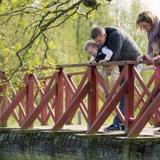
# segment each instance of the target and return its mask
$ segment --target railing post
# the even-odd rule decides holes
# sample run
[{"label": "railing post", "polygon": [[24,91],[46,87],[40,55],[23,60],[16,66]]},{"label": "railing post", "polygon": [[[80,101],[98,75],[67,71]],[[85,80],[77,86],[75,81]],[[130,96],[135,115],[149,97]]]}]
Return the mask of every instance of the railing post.
[{"label": "railing post", "polygon": [[[47,120],[46,122],[47,118],[47,107],[45,107],[41,113],[40,116],[41,114],[41,125],[47,125]],[[46,90],[45,89],[46,85],[46,81],[45,80],[41,83],[44,83],[42,85],[42,89]],[[43,94],[43,93],[39,93],[41,94],[41,100],[44,95]]]},{"label": "railing post", "polygon": [[130,125],[134,118],[134,66],[133,64],[129,64],[125,66],[126,68],[125,76],[125,80],[127,83],[127,87],[125,97],[125,113],[126,129],[126,133],[128,133],[130,126]]},{"label": "railing post", "polygon": [[22,126],[22,124],[26,117],[24,116],[22,112],[23,112],[22,109],[25,110],[27,109],[25,109],[26,105],[26,104],[24,100],[24,98],[21,102],[21,107],[23,108],[19,108],[19,126]]},{"label": "railing post", "polygon": [[[67,110],[68,106],[70,103],[72,99],[72,97],[73,97],[69,87],[67,83],[65,85],[65,106],[66,106],[65,110]],[[69,118],[69,121],[66,122],[67,125],[72,124],[72,116],[70,120]],[[71,77],[72,76],[68,76],[69,80]]]},{"label": "railing post", "polygon": [[[7,107],[9,102],[8,101],[6,93],[7,86],[8,86],[7,82],[5,82],[5,76],[3,72],[0,72],[0,120],[1,120],[1,116],[3,112],[4,112]],[[3,125],[3,127],[6,127],[7,126],[7,122],[6,121]],[[1,126],[1,121],[0,123]]]},{"label": "railing post", "polygon": [[97,82],[96,76],[94,70],[95,72],[96,66],[89,66],[88,73],[88,79],[90,86],[90,88],[88,96],[88,129],[90,128],[93,123],[96,119],[96,117],[98,106],[98,97]]},{"label": "railing post", "polygon": [[62,73],[63,69],[59,69],[57,73],[56,80],[56,87],[55,102],[56,100],[55,109],[55,121],[56,121],[60,118],[63,113],[63,77]]},{"label": "railing post", "polygon": [[26,117],[28,117],[33,110],[34,108],[34,78],[33,74],[30,74],[28,75],[26,81],[27,79],[27,86],[26,101]]}]

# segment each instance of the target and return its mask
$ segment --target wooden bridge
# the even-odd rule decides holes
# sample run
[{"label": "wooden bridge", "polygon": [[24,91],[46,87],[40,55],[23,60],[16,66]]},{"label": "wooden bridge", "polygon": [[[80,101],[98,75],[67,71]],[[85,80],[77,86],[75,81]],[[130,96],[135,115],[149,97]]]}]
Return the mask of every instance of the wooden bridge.
[{"label": "wooden bridge", "polygon": [[[154,85],[155,78],[154,77],[154,71],[146,83],[136,69],[135,66],[138,62],[130,61],[121,61],[119,62],[109,62],[104,65],[108,66],[113,65],[122,65],[124,68],[116,82],[112,87],[107,83],[98,71],[98,64],[89,65],[87,64],[59,65],[57,66],[52,75],[46,76],[40,79],[36,73],[28,74],[26,73],[22,81],[23,85],[18,89],[11,89],[11,85],[5,81],[5,75],[1,73],[0,77],[2,82],[0,88],[1,93],[0,102],[0,121],[1,127],[10,127],[9,122],[14,120],[20,128],[24,129],[29,128],[33,128],[39,124],[43,126],[48,125],[52,126],[51,131],[58,131],[62,129],[65,124],[75,123],[71,121],[77,115],[77,111],[80,112],[87,125],[87,129],[86,134],[93,134],[98,132],[100,128],[110,116],[117,114],[126,128],[126,133],[128,137],[133,137],[138,136],[148,123],[154,126],[158,126],[160,121],[160,113],[159,109],[160,99],[159,87]],[[123,96],[125,99],[125,114],[123,115],[117,105]],[[145,61],[142,63],[146,64],[149,62]],[[11,94],[8,95],[9,89]]]}]

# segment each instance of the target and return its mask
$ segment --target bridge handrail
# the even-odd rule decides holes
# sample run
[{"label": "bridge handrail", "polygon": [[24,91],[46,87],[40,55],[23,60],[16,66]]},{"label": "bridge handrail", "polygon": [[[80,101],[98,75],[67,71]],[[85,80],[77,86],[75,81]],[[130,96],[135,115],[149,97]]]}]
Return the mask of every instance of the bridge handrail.
[{"label": "bridge handrail", "polygon": [[[101,75],[96,67],[102,64],[89,64],[85,63],[81,64],[77,64],[57,65],[52,76],[45,80],[43,85],[39,85],[39,80],[36,75],[36,73],[26,74],[25,77],[25,84],[19,90],[13,91],[13,96],[8,97],[6,93],[9,84],[4,83],[4,85],[0,86],[0,90],[3,94],[0,98],[0,123],[4,126],[6,125],[9,118],[12,115],[19,125],[23,128],[27,128],[33,126],[34,121],[38,120],[42,125],[47,123],[48,119],[51,117],[54,123],[52,130],[57,130],[62,129],[63,125],[71,121],[77,110],[80,110],[88,126],[88,133],[96,133],[101,126],[110,115],[115,111],[128,130],[129,136],[137,136],[144,127],[150,120],[154,124],[160,120],[159,111],[156,115],[157,107],[155,104],[159,101],[159,94],[157,94],[157,88],[152,85],[155,79],[153,74],[148,83],[145,83],[142,78],[137,72],[134,65],[141,64],[155,64],[160,62],[151,63],[150,61],[144,61],[140,62],[134,61],[117,61],[113,62],[108,62],[103,64],[104,66],[115,65],[125,65],[123,70],[112,88],[106,83],[104,78]],[[117,106],[116,106],[124,95],[126,98],[126,112],[124,116]],[[72,67],[85,67],[84,72],[80,71],[76,73],[68,73],[62,69]],[[98,106],[97,102],[100,98],[99,91],[103,91],[102,99],[104,98],[100,107]],[[138,116],[133,113],[137,107],[140,109]],[[134,98],[138,94],[138,98],[135,104]],[[80,76],[77,81],[77,75]],[[135,82],[138,82],[138,85],[136,86]],[[142,103],[141,107],[137,106]],[[141,87],[139,90],[137,86]],[[152,102],[155,97],[155,100]]]},{"label": "bridge handrail", "polygon": [[57,69],[67,68],[76,67],[81,67],[96,66],[103,66],[118,65],[131,65],[144,64],[151,65],[156,64],[160,64],[160,61],[152,62],[148,60],[144,60],[139,62],[135,61],[115,61],[105,62],[101,64],[97,63],[92,63],[90,64],[86,63],[76,64],[71,64],[55,65],[56,70]]}]

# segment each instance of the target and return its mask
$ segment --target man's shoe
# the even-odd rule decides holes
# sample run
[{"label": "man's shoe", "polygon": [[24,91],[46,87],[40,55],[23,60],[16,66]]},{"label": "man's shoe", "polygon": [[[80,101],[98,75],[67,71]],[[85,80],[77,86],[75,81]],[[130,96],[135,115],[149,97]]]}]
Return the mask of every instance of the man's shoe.
[{"label": "man's shoe", "polygon": [[160,135],[160,129],[153,132],[155,135]]},{"label": "man's shoe", "polygon": [[111,124],[109,127],[104,128],[104,130],[105,132],[116,131],[124,130],[126,128],[122,125]]},{"label": "man's shoe", "polygon": [[125,131],[123,130],[125,130],[125,126],[123,125],[121,125],[121,130]]}]

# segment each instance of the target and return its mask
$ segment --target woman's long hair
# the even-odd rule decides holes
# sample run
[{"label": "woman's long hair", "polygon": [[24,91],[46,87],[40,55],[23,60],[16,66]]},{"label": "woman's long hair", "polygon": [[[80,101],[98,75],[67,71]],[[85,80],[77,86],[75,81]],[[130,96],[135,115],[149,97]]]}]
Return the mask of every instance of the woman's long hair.
[{"label": "woman's long hair", "polygon": [[141,22],[145,22],[151,24],[151,28],[152,28],[156,20],[157,16],[153,15],[150,11],[144,11],[140,13],[139,14],[137,18],[136,23],[136,24],[138,28],[140,27],[139,24]]}]

